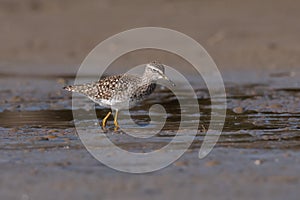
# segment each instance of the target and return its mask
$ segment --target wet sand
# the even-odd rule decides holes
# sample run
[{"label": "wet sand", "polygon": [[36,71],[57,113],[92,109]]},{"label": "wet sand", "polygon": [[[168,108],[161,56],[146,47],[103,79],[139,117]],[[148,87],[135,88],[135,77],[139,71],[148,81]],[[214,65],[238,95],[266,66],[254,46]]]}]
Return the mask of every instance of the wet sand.
[{"label": "wet sand", "polygon": [[[253,1],[249,2],[231,1],[157,1],[125,3],[121,1],[90,1],[88,5],[83,1],[24,1],[18,4],[16,0],[2,0],[0,4],[0,19],[2,24],[0,38],[0,144],[1,152],[0,199],[151,199],[155,198],[166,199],[284,199],[298,199],[300,182],[299,136],[300,106],[299,79],[300,75],[299,58],[299,1]],[[140,26],[159,26],[175,29],[193,37],[205,47],[216,62],[224,78],[228,99],[227,116],[222,136],[213,151],[203,160],[198,159],[198,151],[204,136],[202,128],[208,126],[210,115],[209,96],[204,84],[196,78],[191,76],[191,81],[198,95],[201,113],[199,133],[189,150],[178,160],[166,168],[152,173],[137,175],[118,172],[105,166],[92,157],[81,143],[73,124],[71,94],[61,89],[65,85],[71,83],[81,62],[89,51],[99,42],[118,32]],[[145,144],[129,139],[123,134],[113,134],[113,126],[107,134],[121,147],[135,151],[154,149],[163,145],[173,136],[178,119],[175,101],[161,90],[157,90],[150,98],[133,110],[133,116],[140,124],[148,121],[147,113],[139,113],[146,110],[148,104],[163,102],[170,107],[170,118],[162,133]],[[106,73],[116,73],[154,58],[174,65],[180,70],[185,69],[186,62],[176,60],[172,55],[149,51],[126,55],[111,65],[112,69]],[[100,119],[108,110],[97,107],[97,114]],[[193,72],[188,70],[183,72],[189,77]]]},{"label": "wet sand", "polygon": [[285,198],[292,199],[298,199],[299,177],[299,153],[292,150],[263,150],[243,149],[217,148],[206,158],[200,161],[197,157],[197,151],[188,152],[178,161],[169,167],[154,173],[139,175],[131,175],[115,171],[101,164],[90,156],[84,149],[73,149],[55,148],[50,150],[14,151],[2,151],[1,168],[1,182],[1,199],[19,199],[25,196],[31,199],[51,199],[55,198],[72,199],[140,199],[167,198],[180,199],[184,198],[195,199],[217,199],[221,197],[225,199],[251,199],[255,198],[266,199],[281,199]]},{"label": "wet sand", "polygon": [[[61,81],[55,78],[43,79],[23,79],[19,77],[7,77],[11,82],[5,80],[7,89],[1,89],[2,100],[0,116],[1,136],[0,144],[1,152],[1,199],[41,199],[51,199],[55,198],[76,199],[88,198],[93,199],[150,199],[154,197],[179,199],[186,198],[194,199],[205,198],[209,199],[228,198],[251,199],[256,198],[271,199],[283,199],[289,192],[289,199],[297,199],[299,183],[299,149],[300,145],[299,134],[299,91],[295,89],[281,88],[275,88],[267,85],[227,84],[228,108],[225,126],[222,135],[213,151],[203,160],[198,159],[198,152],[204,136],[202,126],[207,127],[210,119],[208,94],[206,88],[198,88],[199,101],[201,113],[201,121],[199,132],[189,150],[178,160],[166,168],[156,172],[139,175],[134,175],[116,171],[105,166],[92,157],[82,144],[76,132],[72,119],[71,95],[61,89]],[[120,148],[139,152],[150,151],[164,146],[175,134],[174,130],[179,122],[173,101],[161,97],[165,95],[158,89],[145,103],[138,106],[133,113],[133,117],[141,121],[147,121],[147,112],[141,115],[141,111],[145,112],[147,104],[163,102],[171,109],[169,114],[170,118],[162,132],[158,135],[144,143],[128,138],[123,134],[114,134],[112,125],[108,125],[110,130],[105,134],[115,142]],[[108,110],[97,107],[97,114],[99,118],[103,117]],[[19,83],[15,86],[17,79]]]}]

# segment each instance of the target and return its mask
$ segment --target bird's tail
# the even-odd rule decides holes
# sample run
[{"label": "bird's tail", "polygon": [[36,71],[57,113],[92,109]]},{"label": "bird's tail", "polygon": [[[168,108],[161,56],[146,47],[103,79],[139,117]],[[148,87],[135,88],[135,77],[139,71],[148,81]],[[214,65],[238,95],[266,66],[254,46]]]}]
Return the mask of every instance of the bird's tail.
[{"label": "bird's tail", "polygon": [[80,85],[69,85],[71,86],[66,86],[62,88],[68,91],[75,92],[81,92],[82,86]]},{"label": "bird's tail", "polygon": [[98,92],[97,87],[95,90],[95,84],[82,84],[80,85],[73,85],[67,86],[62,89],[64,89],[68,91],[79,93],[83,94],[90,97],[95,95],[99,93]]}]

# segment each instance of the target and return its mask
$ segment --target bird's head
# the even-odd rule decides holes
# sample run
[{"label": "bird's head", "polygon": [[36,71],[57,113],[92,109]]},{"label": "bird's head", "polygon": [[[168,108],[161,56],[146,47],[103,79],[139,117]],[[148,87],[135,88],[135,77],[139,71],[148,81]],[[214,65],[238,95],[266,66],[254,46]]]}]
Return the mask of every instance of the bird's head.
[{"label": "bird's head", "polygon": [[152,61],[146,65],[145,72],[148,76],[151,76],[151,79],[154,81],[156,81],[160,79],[164,79],[171,83],[174,87],[175,85],[165,74],[165,66],[167,66],[156,61]]}]

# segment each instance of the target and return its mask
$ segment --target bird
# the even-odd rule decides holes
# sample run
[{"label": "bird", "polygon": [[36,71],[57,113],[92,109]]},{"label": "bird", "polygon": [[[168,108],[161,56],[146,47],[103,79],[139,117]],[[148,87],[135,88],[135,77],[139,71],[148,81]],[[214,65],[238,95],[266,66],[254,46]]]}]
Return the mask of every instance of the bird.
[{"label": "bird", "polygon": [[[98,104],[103,107],[110,108],[112,111],[115,110],[115,114],[114,119],[115,130],[119,129],[119,125],[117,120],[118,116],[118,112],[123,109],[130,108],[134,107],[138,102],[140,102],[150,95],[155,89],[157,85],[157,80],[162,79],[168,81],[173,87],[176,84],[166,76],[165,71],[165,67],[169,67],[157,61],[152,61],[152,62],[145,64],[145,68],[144,72],[142,76],[131,74],[126,74],[114,75],[106,77],[95,82],[82,84],[78,85],[72,85],[64,87],[65,90],[78,93],[86,96],[94,102]],[[106,127],[107,120],[112,112],[108,112],[106,116],[102,119],[102,128]]]}]

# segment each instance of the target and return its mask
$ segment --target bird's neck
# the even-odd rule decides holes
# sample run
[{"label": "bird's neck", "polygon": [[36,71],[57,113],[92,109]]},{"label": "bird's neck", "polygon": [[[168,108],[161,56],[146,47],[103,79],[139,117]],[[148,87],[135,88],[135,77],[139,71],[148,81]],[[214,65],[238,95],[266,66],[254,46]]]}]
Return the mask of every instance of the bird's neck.
[{"label": "bird's neck", "polygon": [[143,76],[141,78],[141,83],[139,84],[144,85],[145,85],[153,83],[155,83],[154,79],[153,81],[151,75],[146,72],[144,72]]}]

